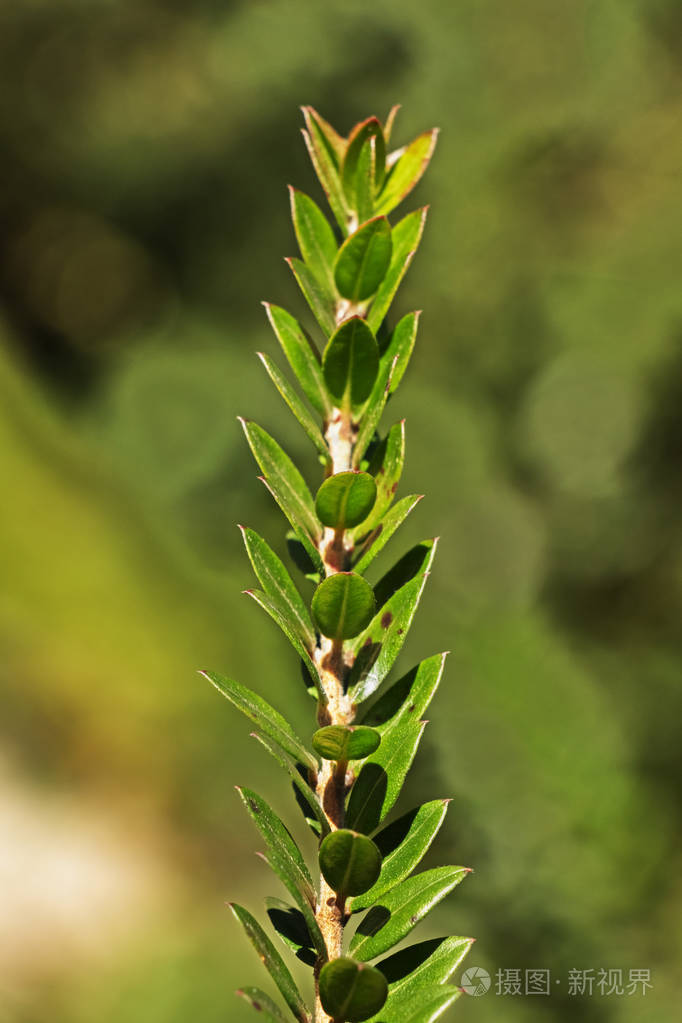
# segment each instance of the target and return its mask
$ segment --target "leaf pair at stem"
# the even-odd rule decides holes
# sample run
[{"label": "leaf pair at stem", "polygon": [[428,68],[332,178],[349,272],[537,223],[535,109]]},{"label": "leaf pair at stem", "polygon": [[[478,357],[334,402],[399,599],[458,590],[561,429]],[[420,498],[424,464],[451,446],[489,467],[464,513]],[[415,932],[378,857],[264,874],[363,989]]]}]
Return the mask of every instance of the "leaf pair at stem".
[{"label": "leaf pair at stem", "polygon": [[[396,681],[388,682],[420,601],[438,544],[435,538],[414,546],[373,585],[365,573],[420,500],[420,494],[396,498],[405,458],[405,423],[400,420],[381,435],[381,418],[404,375],[416,341],[420,313],[409,312],[390,330],[385,316],[420,242],[427,208],[416,209],[392,225],[388,217],[419,181],[433,153],[437,131],[426,132],[404,147],[389,150],[397,108],[383,121],[371,116],[343,137],[311,107],[304,107],[305,142],[335,220],[333,227],[310,196],[290,188],[292,218],[301,256],[287,261],[324,338],[320,347],[285,309],[266,303],[266,312],[295,382],[266,353],[259,354],[266,371],[314,447],[325,473],[314,497],[299,469],[271,435],[249,419],[241,422],[265,484],[289,522],[288,554],[314,589],[305,598],[278,554],[251,528],[242,528],[245,546],[260,588],[246,591],[284,632],[309,676],[308,692],[317,702],[317,730],[304,742],[278,710],[238,683],[208,671],[205,677],[255,725],[254,736],[288,774],[297,803],[318,844],[315,872],[282,820],[258,794],[243,786],[238,793],[265,844],[264,858],[292,900],[267,899],[267,917],[287,951],[313,969],[314,999],[309,1006],[279,951],[255,918],[236,903],[231,908],[298,1023],[427,1023],[438,1018],[460,993],[446,982],[472,944],[469,938],[449,937],[418,943],[382,959],[468,874],[468,868],[443,866],[414,873],[443,823],[449,801],[437,797],[389,821],[426,725],[422,717],[440,682],[446,654],[428,657]],[[239,991],[266,1022],[286,1019],[276,1002],[254,987]],[[349,941],[346,928],[359,920]]]}]

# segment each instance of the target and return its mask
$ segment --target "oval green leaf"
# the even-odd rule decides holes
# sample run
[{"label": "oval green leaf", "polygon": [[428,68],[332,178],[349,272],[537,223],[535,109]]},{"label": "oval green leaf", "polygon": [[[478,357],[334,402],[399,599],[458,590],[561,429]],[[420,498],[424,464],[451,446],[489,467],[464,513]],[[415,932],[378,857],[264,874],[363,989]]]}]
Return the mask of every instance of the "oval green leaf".
[{"label": "oval green leaf", "polygon": [[334,277],[337,289],[342,296],[353,302],[363,301],[374,294],[383,280],[391,264],[392,246],[391,228],[386,217],[378,217],[369,220],[348,237],[341,247],[336,258],[334,269]]},{"label": "oval green leaf", "polygon": [[374,140],[375,157],[373,171],[373,188],[378,188],[382,185],[385,173],[386,161],[386,146],[381,122],[375,117],[371,117],[356,125],[349,137],[341,174],[344,190],[351,205],[355,203],[357,196],[357,180],[358,172],[362,170],[361,161],[361,155],[366,148],[370,140]]},{"label": "oval green leaf", "polygon": [[376,482],[369,473],[356,471],[344,471],[333,475],[323,482],[317,494],[315,504],[317,516],[324,525],[336,529],[343,529],[359,525],[370,513],[374,505],[377,494]]},{"label": "oval green leaf", "polygon": [[345,957],[339,957],[325,964],[320,972],[319,985],[320,1000],[325,1011],[336,1020],[343,1020],[349,1023],[360,1023],[378,1012],[386,1001],[388,988],[386,980],[379,970]]},{"label": "oval green leaf", "polygon": [[312,613],[320,632],[327,637],[337,640],[345,640],[356,636],[363,631],[372,619],[375,607],[375,600],[373,590],[363,577],[351,572],[342,572],[328,577],[316,589],[312,602]]},{"label": "oval green leaf", "polygon": [[366,836],[347,829],[340,829],[332,832],[322,841],[319,852],[320,868],[323,876],[332,889],[343,897],[362,894],[372,888],[380,875],[382,860],[381,854],[375,843]]},{"label": "oval green leaf", "polygon": [[379,368],[379,349],[374,335],[364,320],[358,315],[345,320],[331,338],[325,350],[323,358],[323,375],[329,392],[339,405],[356,407],[362,404],[371,393]]},{"label": "oval green leaf", "polygon": [[312,744],[316,752],[324,759],[336,761],[344,761],[364,759],[376,751],[381,741],[380,733],[372,728],[364,726],[354,726],[330,725],[320,729],[313,735]]}]

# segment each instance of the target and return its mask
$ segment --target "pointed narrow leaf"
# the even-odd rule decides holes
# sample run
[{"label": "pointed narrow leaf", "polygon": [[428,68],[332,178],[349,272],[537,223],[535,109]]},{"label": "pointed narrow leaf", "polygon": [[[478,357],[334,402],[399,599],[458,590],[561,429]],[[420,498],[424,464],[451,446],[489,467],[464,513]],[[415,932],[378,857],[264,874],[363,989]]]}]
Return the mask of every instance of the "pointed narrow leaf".
[{"label": "pointed narrow leaf", "polygon": [[302,400],[284,375],[270,357],[259,351],[258,355],[273,383],[307,435],[324,459],[329,463],[330,459],[329,450],[319,427],[315,420]]},{"label": "pointed narrow leaf", "polygon": [[366,518],[373,508],[376,498],[377,490],[374,478],[367,473],[352,470],[337,473],[327,478],[318,491],[315,501],[316,514],[324,525],[339,531],[357,526]]},{"label": "pointed narrow leaf", "polygon": [[322,415],[326,415],[332,410],[324,382],[319,354],[314,348],[312,343],[294,317],[282,308],[268,303],[264,304],[270,323],[295,376],[299,382],[304,393],[314,408]]},{"label": "pointed narrow leaf", "polygon": [[329,392],[339,406],[355,408],[365,402],[372,390],[379,369],[379,352],[375,337],[362,317],[354,316],[343,322],[330,339],[323,356],[323,373],[325,382]]},{"label": "pointed narrow leaf", "polygon": [[289,613],[290,618],[306,648],[312,650],[316,642],[314,630],[308,609],[284,564],[261,536],[254,529],[240,527],[247,552],[257,578],[266,594],[283,604]]},{"label": "pointed narrow leaf", "polygon": [[285,945],[292,950],[298,959],[310,966],[314,965],[317,958],[317,954],[304,917],[300,911],[282,900],[269,897],[265,899],[267,914],[273,927]]},{"label": "pointed narrow leaf", "polygon": [[252,790],[238,786],[237,790],[247,811],[264,839],[268,850],[268,859],[273,868],[291,895],[300,903],[301,899],[310,906],[314,905],[315,897],[313,882],[300,850],[285,825],[266,802]]},{"label": "pointed narrow leaf", "polygon": [[306,808],[315,817],[311,818],[305,817],[310,823],[314,818],[319,826],[316,833],[320,833],[324,836],[329,830],[329,822],[316,794],[301,773],[297,764],[284,754],[280,753],[274,746],[259,733],[252,733],[253,737],[259,742],[291,777],[293,785],[304,801]]},{"label": "pointed narrow leaf", "polygon": [[350,952],[363,962],[383,953],[403,939],[421,919],[467,876],[469,869],[460,867],[439,867],[419,874],[404,881],[381,899],[381,903],[370,910],[360,924],[350,943]]},{"label": "pointed narrow leaf", "polygon": [[338,224],[346,233],[350,215],[340,179],[338,168],[338,163],[334,147],[321,129],[317,119],[311,114],[312,108],[303,108],[307,129],[302,132],[315,171],[327,198],[330,207]]},{"label": "pointed narrow leaf", "polygon": [[[428,940],[401,950],[380,962],[377,966],[385,976],[389,984],[389,997],[385,1009],[386,1023],[391,1023],[391,1019],[395,1011],[426,988],[445,983],[460,964],[472,946],[474,939],[455,936]],[[401,1018],[395,1014],[396,1023]]]},{"label": "pointed narrow leaf", "polygon": [[244,593],[253,599],[276,623],[290,642],[305,664],[321,700],[325,700],[321,679],[316,665],[311,655],[311,651],[302,640],[299,634],[295,623],[288,608],[277,600],[257,589],[244,591]]},{"label": "pointed narrow leaf", "polygon": [[334,278],[338,292],[345,298],[353,302],[357,302],[367,299],[376,292],[389,270],[393,246],[391,229],[386,217],[378,217],[367,221],[348,237],[341,247],[337,255],[334,270]]},{"label": "pointed narrow leaf", "polygon": [[393,1016],[384,1020],[382,1012],[382,1023],[432,1023],[441,1017],[444,1013],[461,995],[461,990],[451,985],[441,985],[430,988],[424,989],[408,1002],[396,1007]]},{"label": "pointed narrow leaf", "polygon": [[327,148],[336,166],[340,168],[347,146],[347,139],[340,135],[332,125],[328,122],[311,106],[304,106],[302,109],[307,124],[310,119],[312,119],[324,139]]},{"label": "pointed narrow leaf", "polygon": [[335,1020],[350,1023],[360,1023],[379,1011],[386,1000],[387,994],[386,980],[380,972],[374,968],[345,957],[339,957],[325,964],[320,972],[319,985],[320,1000],[325,1011]]},{"label": "pointed narrow leaf", "polygon": [[307,538],[309,546],[315,551],[315,543],[322,535],[321,526],[316,516],[312,496],[302,476],[290,458],[270,435],[253,421],[241,419],[242,425],[253,454],[264,475],[266,483],[288,520],[303,542],[303,536]]},{"label": "pointed narrow leaf", "polygon": [[364,223],[373,216],[376,173],[376,138],[372,136],[364,142],[359,157],[355,177],[355,206],[357,214],[358,223]]},{"label": "pointed narrow leaf", "polygon": [[347,896],[359,895],[373,886],[379,876],[382,859],[378,848],[373,841],[366,836],[348,829],[337,829],[324,838],[320,846],[319,854],[320,870],[328,885],[343,898]]},{"label": "pointed narrow leaf", "polygon": [[399,731],[392,732],[385,736],[377,752],[364,762],[350,794],[346,816],[347,826],[363,833],[370,833],[378,826],[395,803],[416,753],[426,722],[415,721]]},{"label": "pointed narrow leaf", "polygon": [[358,635],[365,628],[372,617],[375,607],[374,595],[371,587],[362,576],[350,572],[340,572],[326,578],[317,588],[313,597],[311,608],[315,622],[323,635],[338,641],[346,640]]},{"label": "pointed narrow leaf", "polygon": [[285,260],[292,271],[302,293],[320,327],[327,336],[336,328],[336,300],[332,297],[331,293],[320,281],[301,259],[290,257]]},{"label": "pointed narrow leaf", "polygon": [[360,703],[377,690],[392,667],[403,645],[421,598],[437,547],[437,539],[422,544],[423,558],[419,570],[383,604],[367,628],[353,640],[350,650],[356,654],[350,677],[349,693],[354,702]]},{"label": "pointed narrow leaf", "polygon": [[360,465],[368,447],[373,439],[389,396],[392,376],[397,361],[397,357],[391,365],[380,362],[379,370],[363,416],[360,425],[353,448],[353,465],[356,467]]},{"label": "pointed narrow leaf", "polygon": [[306,194],[290,186],[290,196],[292,219],[296,236],[303,259],[313,273],[318,276],[332,296],[334,291],[333,267],[338,248],[333,231],[324,215],[312,198]]},{"label": "pointed narrow leaf", "polygon": [[391,108],[384,124],[384,137],[387,145],[389,143],[397,114],[399,112],[401,105],[397,104]]},{"label": "pointed narrow leaf", "polygon": [[236,990],[236,994],[249,1003],[259,1014],[262,1023],[286,1023],[286,1018],[278,1007],[267,994],[256,987],[247,987]]},{"label": "pointed narrow leaf", "polygon": [[380,525],[384,516],[394,499],[402,473],[405,455],[405,427],[404,420],[393,425],[384,439],[371,453],[368,470],[375,478],[377,483],[377,498],[371,513],[363,523],[353,531],[353,537],[357,539],[366,536]]},{"label": "pointed narrow leaf", "polygon": [[294,1016],[301,1023],[308,1023],[309,1015],[295,982],[290,972],[276,949],[260,925],[247,910],[235,903],[229,903],[230,907],[235,917],[241,925],[263,964],[268,971]]},{"label": "pointed narrow leaf", "polygon": [[260,696],[234,681],[213,672],[204,671],[200,673],[223,695],[255,724],[260,730],[289,755],[315,771],[319,768],[315,758],[298,737],[284,717]]},{"label": "pointed narrow leaf", "polygon": [[377,201],[377,210],[385,214],[390,213],[407,195],[415,186],[427,168],[435,149],[438,135],[438,128],[431,131],[423,133],[406,146],[397,159],[393,158],[391,167]]},{"label": "pointed narrow leaf", "polygon": [[422,661],[383,693],[362,718],[362,723],[376,728],[383,733],[387,730],[399,727],[407,720],[420,718],[426,710],[441,680],[447,656],[447,651],[430,657]]},{"label": "pointed narrow leaf", "polygon": [[409,876],[428,850],[444,819],[450,800],[438,799],[427,803],[405,814],[373,837],[382,855],[383,861],[380,875],[373,887],[361,895],[353,899],[349,906],[352,913],[372,905],[388,891]]},{"label": "pointed narrow leaf", "polygon": [[352,725],[330,725],[322,728],[315,732],[312,739],[313,748],[324,759],[343,762],[347,761],[364,759],[376,751],[381,741],[381,736],[376,730],[367,727]]},{"label": "pointed narrow leaf", "polygon": [[409,495],[399,501],[393,508],[388,511],[379,525],[366,539],[356,551],[356,556],[360,555],[352,568],[363,575],[371,563],[380,552],[391,537],[411,512],[422,499],[423,495]]},{"label": "pointed narrow leaf", "polygon": [[425,223],[428,207],[424,207],[409,214],[395,225],[392,232],[392,252],[390,264],[377,291],[367,316],[367,321],[373,331],[377,332],[391,304],[401,282],[419,245]]},{"label": "pointed narrow leaf", "polygon": [[375,117],[371,117],[366,120],[357,124],[349,136],[341,173],[342,183],[349,205],[355,206],[356,194],[356,180],[359,163],[363,149],[368,141],[374,137],[376,148],[376,154],[374,178],[373,186],[378,189],[383,183],[386,159],[386,149],[381,122]]},{"label": "pointed narrow leaf", "polygon": [[419,543],[410,548],[381,578],[375,585],[374,590],[378,609],[387,603],[394,594],[416,576],[429,569],[433,556],[433,546],[438,540],[428,540]]},{"label": "pointed narrow leaf", "polygon": [[398,323],[392,333],[388,344],[381,356],[381,369],[387,375],[387,367],[391,367],[396,359],[390,378],[389,394],[394,393],[398,386],[404,374],[410,359],[415,344],[420,316],[420,311],[407,313]]}]

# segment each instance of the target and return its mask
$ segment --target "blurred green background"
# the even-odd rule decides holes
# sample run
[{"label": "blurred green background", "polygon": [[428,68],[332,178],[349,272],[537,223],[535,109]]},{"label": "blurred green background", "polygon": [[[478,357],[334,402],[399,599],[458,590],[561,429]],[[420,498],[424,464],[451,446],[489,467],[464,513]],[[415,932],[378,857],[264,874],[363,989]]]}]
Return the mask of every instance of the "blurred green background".
[{"label": "blurred green background", "polygon": [[[468,864],[476,871],[418,932],[477,935],[468,966],[551,969],[553,996],[460,999],[450,1016],[480,1023],[580,1019],[589,1023],[666,1023],[680,1017],[674,966],[681,952],[680,822],[682,607],[682,202],[682,12],[678,0],[446,0],[303,3],[263,0],[18,0],[0,7],[0,275],[1,643],[0,786],[0,1022],[5,1023],[205,1023],[252,1018],[231,992],[239,984],[269,984],[222,904],[235,896],[259,914],[261,895],[282,893],[253,855],[259,840],[237,804],[233,783],[252,784],[295,820],[288,787],[248,737],[248,725],[195,674],[202,666],[224,671],[262,692],[309,735],[311,712],[286,642],[239,592],[251,581],[236,521],[281,539],[284,525],[263,489],[234,416],[246,413],[274,431],[315,482],[319,467],[253,354],[276,346],[258,301],[266,298],[304,313],[282,257],[295,253],[285,187],[290,181],[318,196],[299,132],[299,103],[311,103],[345,133],[356,120],[400,102],[398,144],[436,123],[443,129],[431,171],[402,210],[432,203],[424,241],[394,310],[424,309],[416,358],[388,414],[408,419],[408,460],[402,491],[428,494],[392,550],[441,533],[439,559],[401,665],[451,647],[447,674],[401,807],[435,795],[455,798],[430,861]],[[649,968],[653,987],[645,996],[568,996],[571,968]]]}]

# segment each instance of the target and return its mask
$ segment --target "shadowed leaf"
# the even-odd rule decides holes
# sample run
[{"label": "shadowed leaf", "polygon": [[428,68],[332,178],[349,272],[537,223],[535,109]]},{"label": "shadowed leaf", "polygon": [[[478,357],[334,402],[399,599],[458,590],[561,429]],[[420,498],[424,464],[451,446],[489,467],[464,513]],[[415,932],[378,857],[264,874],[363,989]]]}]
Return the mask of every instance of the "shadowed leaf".
[{"label": "shadowed leaf", "polygon": [[389,728],[398,727],[406,720],[419,718],[426,710],[441,680],[447,654],[446,652],[429,657],[421,662],[386,690],[362,718],[362,723],[375,727],[382,733]]},{"label": "shadowed leaf", "polygon": [[372,511],[365,521],[352,532],[355,539],[366,536],[380,525],[384,516],[394,499],[402,473],[405,454],[405,431],[404,420],[393,425],[386,436],[372,452],[367,470],[374,476],[377,486],[377,497]]},{"label": "shadowed leaf", "polygon": [[265,901],[267,914],[273,927],[285,945],[292,950],[298,959],[309,966],[314,966],[317,956],[304,916],[298,909],[279,899],[268,897]]},{"label": "shadowed leaf", "polygon": [[257,953],[261,961],[268,971],[294,1016],[301,1023],[308,1023],[309,1015],[293,978],[277,950],[254,917],[244,908],[235,903],[230,903],[230,907],[234,915],[243,928],[247,936]]},{"label": "shadowed leaf", "polygon": [[352,568],[363,575],[371,563],[380,552],[391,537],[411,512],[422,499],[423,495],[409,495],[402,499],[391,509],[387,512],[379,526],[365,539],[355,553],[358,558]]},{"label": "shadowed leaf", "polygon": [[317,796],[302,773],[303,765],[297,764],[285,755],[279,752],[259,733],[251,733],[291,777],[296,792],[301,798],[299,802],[306,818],[309,823],[316,822],[317,826],[315,832],[324,835],[330,830],[328,820]]},{"label": "shadowed leaf", "polygon": [[365,761],[350,793],[345,821],[350,828],[369,834],[378,826],[394,804],[399,795],[407,773],[414,759],[426,722],[417,721],[385,736],[377,752]]}]

